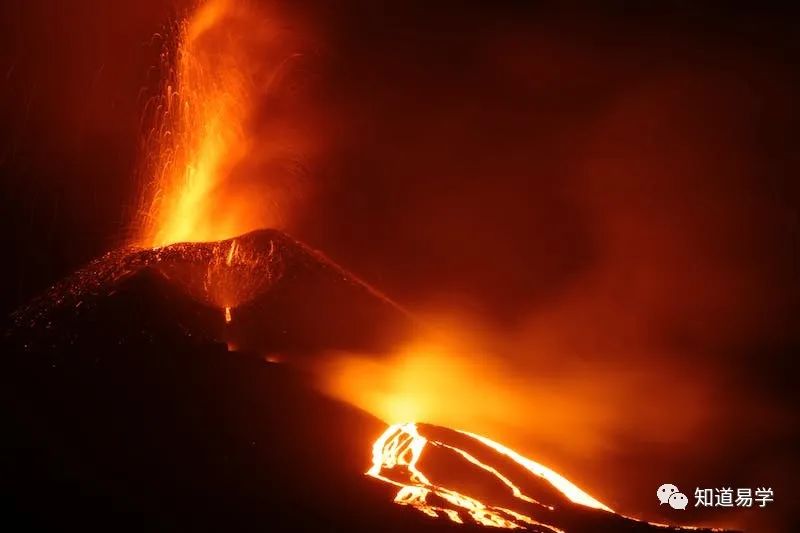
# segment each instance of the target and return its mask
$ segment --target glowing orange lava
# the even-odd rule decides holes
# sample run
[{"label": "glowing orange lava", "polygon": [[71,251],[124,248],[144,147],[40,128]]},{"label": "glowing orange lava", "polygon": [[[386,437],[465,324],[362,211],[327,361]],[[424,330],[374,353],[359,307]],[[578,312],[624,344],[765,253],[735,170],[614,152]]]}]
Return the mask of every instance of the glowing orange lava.
[{"label": "glowing orange lava", "polygon": [[[498,528],[531,530],[541,533],[566,533],[582,522],[581,531],[601,527],[603,531],[629,530],[637,524],[646,528],[665,529],[672,531],[694,531],[702,529],[694,526],[673,526],[643,521],[618,514],[556,472],[488,438],[469,432],[410,422],[390,425],[373,444],[371,465],[366,475],[399,488],[393,501],[399,505],[410,506],[431,517],[444,517],[458,524],[471,523]],[[722,531],[713,527],[703,531]]]},{"label": "glowing orange lava", "polygon": [[307,137],[276,119],[266,121],[268,126],[254,126],[267,101],[275,113],[291,105],[290,101],[278,99],[281,75],[298,56],[296,36],[284,29],[285,22],[277,11],[247,0],[201,0],[193,14],[165,34],[160,67],[163,79],[160,92],[148,102],[145,116],[152,125],[146,133],[140,171],[144,189],[134,228],[134,244],[145,247],[157,247],[180,242],[210,242],[234,237],[259,228],[279,226],[283,215],[277,209],[297,188],[290,171],[283,171],[285,158],[296,157]]},{"label": "glowing orange lava", "polygon": [[466,434],[488,446],[494,449],[501,454],[509,457],[532,473],[545,479],[573,502],[590,507],[601,509],[611,512],[611,509],[586,493],[573,484],[565,478],[552,470],[523,456],[504,446],[485,437],[472,433],[461,431]]},{"label": "glowing orange lava", "polygon": [[[192,17],[178,26],[178,44],[174,60],[165,51],[161,61],[171,63],[172,79],[168,80],[159,99],[160,113],[159,122],[150,135],[146,166],[152,174],[152,196],[139,232],[140,244],[152,247],[187,241],[213,241],[239,234],[254,228],[242,227],[240,217],[225,214],[226,207],[214,201],[215,189],[248,150],[248,141],[242,128],[250,106],[246,82],[235,55],[217,51],[217,43],[208,37],[208,32],[225,17],[230,7],[229,0],[211,0],[202,5]],[[237,210],[235,205],[226,208]]]},{"label": "glowing orange lava", "polygon": [[[513,496],[527,504],[524,509],[535,508],[552,511],[554,507],[539,502],[527,494],[510,479],[493,466],[482,462],[466,451],[443,442],[429,439],[421,435],[416,424],[412,423],[393,424],[375,441],[372,451],[372,465],[366,474],[380,480],[400,487],[394,501],[399,504],[412,506],[431,517],[443,515],[455,522],[462,524],[466,518],[483,525],[513,529],[533,525],[555,532],[562,532],[560,528],[540,522],[528,514],[505,507],[486,504],[474,498],[433,482],[420,469],[418,465],[424,451],[429,446],[447,449],[458,454],[471,464],[491,474],[505,485]],[[611,512],[609,508],[555,472],[514,452],[507,448],[484,437],[464,432],[458,432],[491,448],[503,456],[509,458],[529,472],[545,480],[572,502],[582,505]]]}]

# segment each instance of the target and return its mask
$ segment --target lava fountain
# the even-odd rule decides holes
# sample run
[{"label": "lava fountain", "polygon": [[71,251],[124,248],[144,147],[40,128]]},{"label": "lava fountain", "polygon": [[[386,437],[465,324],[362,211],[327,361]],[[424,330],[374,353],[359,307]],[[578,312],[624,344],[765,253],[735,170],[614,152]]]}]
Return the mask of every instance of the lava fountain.
[{"label": "lava fountain", "polygon": [[[192,15],[165,32],[159,67],[163,79],[158,93],[148,101],[145,116],[147,123],[140,172],[144,188],[133,230],[133,244],[145,247],[162,246],[179,242],[203,242],[224,240],[262,227],[277,227],[282,216],[279,197],[297,184],[278,183],[286,172],[279,161],[292,158],[291,150],[306,141],[301,134],[282,136],[280,140],[258,138],[249,128],[255,116],[267,112],[279,115],[281,106],[279,86],[283,75],[300,56],[297,34],[286,30],[275,21],[280,17],[248,2],[228,0],[207,0]],[[270,115],[270,123],[280,127],[280,120]],[[279,109],[263,109],[264,103]],[[254,48],[260,52],[256,58],[252,55]]]}]

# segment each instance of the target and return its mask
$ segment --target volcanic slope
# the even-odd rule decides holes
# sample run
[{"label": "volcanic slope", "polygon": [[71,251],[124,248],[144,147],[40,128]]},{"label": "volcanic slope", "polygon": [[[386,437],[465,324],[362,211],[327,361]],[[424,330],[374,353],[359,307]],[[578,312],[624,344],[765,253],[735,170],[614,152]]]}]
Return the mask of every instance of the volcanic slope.
[{"label": "volcanic slope", "polygon": [[[168,531],[487,531],[477,513],[440,495],[460,495],[493,511],[501,509],[509,527],[540,532],[643,532],[668,530],[570,501],[549,483],[473,437],[457,431],[422,424],[410,425],[426,440],[415,465],[427,472],[429,500],[402,499],[399,490],[425,484],[403,461],[385,462],[384,446],[398,427],[389,427],[367,413],[318,394],[294,360],[332,349],[372,349],[379,351],[412,334],[417,326],[401,308],[318,253],[281,232],[264,230],[217,243],[186,243],[148,250],[124,249],[104,255],[18,311],[3,341],[2,406],[7,436],[0,464],[5,516],[34,531],[53,531],[77,523],[83,530]],[[534,503],[519,498],[487,466],[514,484]],[[274,364],[272,354],[280,354],[287,364]]]},{"label": "volcanic slope", "polygon": [[377,291],[317,251],[277,230],[258,230],[233,239],[206,243],[181,243],[153,249],[123,248],[107,253],[52,287],[13,315],[14,336],[29,349],[40,351],[78,343],[129,342],[131,336],[151,336],[165,324],[178,324],[185,335],[196,335],[225,342],[240,349],[261,353],[303,354],[329,349],[343,349],[381,351],[408,337],[416,326],[405,311]]}]

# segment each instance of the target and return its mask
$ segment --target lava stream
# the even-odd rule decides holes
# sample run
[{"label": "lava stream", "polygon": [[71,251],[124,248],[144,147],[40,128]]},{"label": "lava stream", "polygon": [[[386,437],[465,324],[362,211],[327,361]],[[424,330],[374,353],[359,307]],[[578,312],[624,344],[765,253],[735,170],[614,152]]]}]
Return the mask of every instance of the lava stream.
[{"label": "lava stream", "polygon": [[372,465],[365,474],[383,482],[399,487],[393,501],[400,505],[410,506],[431,517],[445,517],[458,524],[474,523],[485,526],[548,533],[611,531],[647,532],[660,531],[723,531],[719,529],[690,526],[674,526],[635,519],[617,513],[554,471],[488,438],[464,431],[429,425],[408,422],[390,425],[374,443],[372,449]]},{"label": "lava stream", "polygon": [[[465,459],[470,463],[493,476],[509,489],[513,497],[526,503],[525,509],[538,508],[545,512],[554,510],[552,506],[540,502],[528,495],[508,477],[492,466],[484,463],[465,450],[437,440],[431,440],[421,435],[415,423],[392,424],[375,442],[372,451],[372,465],[366,474],[380,480],[399,487],[394,502],[403,505],[409,505],[432,517],[444,515],[454,522],[463,523],[466,515],[478,524],[511,529],[535,527],[541,531],[559,533],[561,529],[538,521],[528,514],[502,506],[488,505],[479,500],[433,482],[423,473],[418,464],[424,450],[429,446],[452,451]],[[512,451],[484,437],[465,432],[457,431],[461,434],[475,440],[512,460],[526,470],[547,481],[565,497],[575,503],[606,511],[610,509],[553,471]]]}]

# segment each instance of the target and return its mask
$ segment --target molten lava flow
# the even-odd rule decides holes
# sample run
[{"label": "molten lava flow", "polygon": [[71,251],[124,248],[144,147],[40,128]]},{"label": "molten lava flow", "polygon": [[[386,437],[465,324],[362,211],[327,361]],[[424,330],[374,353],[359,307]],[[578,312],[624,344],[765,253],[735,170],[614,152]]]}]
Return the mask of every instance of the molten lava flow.
[{"label": "molten lava flow", "polygon": [[[366,474],[399,487],[395,502],[402,505],[409,505],[432,517],[444,515],[454,522],[461,523],[468,517],[478,524],[513,529],[534,526],[543,531],[561,532],[560,528],[540,521],[531,516],[534,512],[549,514],[554,510],[554,506],[541,502],[527,494],[508,476],[497,467],[483,462],[471,453],[454,445],[424,437],[415,423],[403,423],[390,426],[374,443],[372,451],[372,465]],[[508,505],[491,505],[439,483],[435,483],[421,470],[419,463],[425,450],[430,447],[442,449],[455,454],[471,465],[489,474],[502,484],[513,497],[522,503],[516,510]],[[511,460],[526,471],[544,480],[559,492],[561,496],[574,503],[605,511],[611,510],[564,478],[551,470],[514,452],[507,448],[484,437],[465,432],[456,432],[493,450],[500,456]]]},{"label": "molten lava flow", "polygon": [[[440,511],[455,522],[464,523],[457,510],[431,504],[428,500],[430,495],[434,495],[455,507],[465,510],[476,522],[487,525],[510,528],[518,527],[514,522],[506,518],[501,510],[489,508],[478,501],[445,488],[436,486],[417,468],[417,464],[428,441],[419,434],[415,425],[410,423],[390,426],[373,446],[373,464],[366,474],[400,487],[394,501],[402,505],[409,505],[432,517],[437,517]],[[383,468],[389,469],[395,474],[395,467],[400,467],[403,475],[408,477],[404,482],[395,480],[384,475]]]},{"label": "molten lava flow", "polygon": [[523,456],[504,446],[485,437],[469,432],[462,432],[490,447],[502,454],[509,457],[532,473],[545,479],[560,491],[572,501],[579,504],[612,512],[610,508],[603,504],[580,489],[565,478],[552,470]]},{"label": "molten lava flow", "polygon": [[722,531],[718,529],[687,526],[677,527],[634,519],[617,513],[557,473],[488,438],[468,432],[437,426],[409,422],[390,425],[374,443],[372,449],[372,464],[366,475],[397,487],[394,503],[410,506],[431,517],[443,517],[460,524],[472,522],[479,525],[511,529],[522,529],[539,533],[565,533],[569,531],[614,531],[651,532],[666,529],[673,531]]}]

